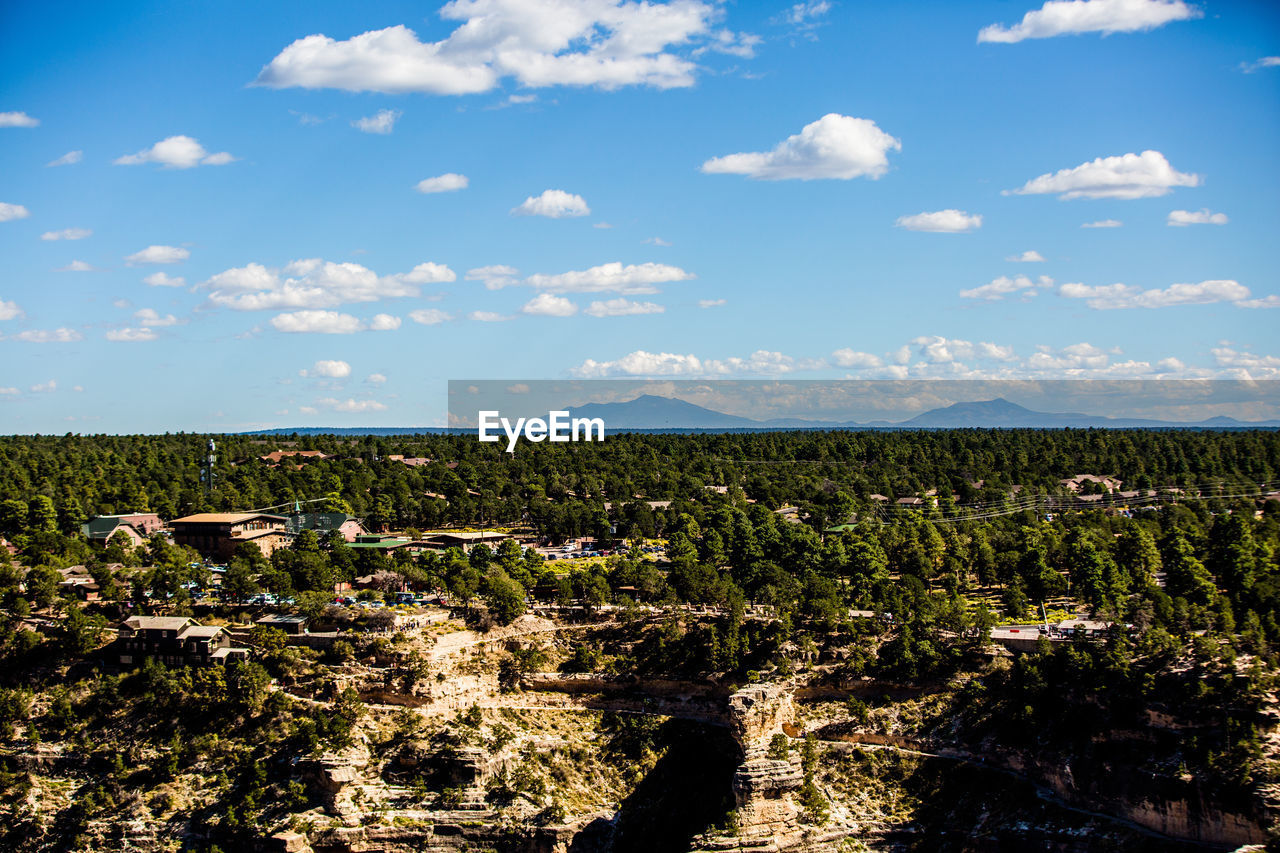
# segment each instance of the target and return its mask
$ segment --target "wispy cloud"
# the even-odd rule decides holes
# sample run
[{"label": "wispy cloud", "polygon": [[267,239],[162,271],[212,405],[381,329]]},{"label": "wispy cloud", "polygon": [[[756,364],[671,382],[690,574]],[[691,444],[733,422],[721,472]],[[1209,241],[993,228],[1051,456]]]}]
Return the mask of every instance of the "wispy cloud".
[{"label": "wispy cloud", "polygon": [[44,232],[41,236],[41,240],[47,241],[70,240],[78,240],[86,238],[92,235],[92,230],[83,228],[68,228],[60,230]]},{"label": "wispy cloud", "polygon": [[190,252],[187,248],[164,245],[151,245],[126,257],[125,261],[129,266],[170,264],[177,263],[187,260],[190,256]]},{"label": "wispy cloud", "polygon": [[79,150],[72,150],[46,164],[47,167],[58,167],[80,163],[83,159],[83,151]]},{"label": "wispy cloud", "polygon": [[1239,67],[1245,73],[1253,73],[1262,69],[1280,67],[1280,56],[1265,56],[1251,63],[1247,62],[1242,62]]},{"label": "wispy cloud", "polygon": [[399,110],[382,109],[372,116],[363,117],[351,122],[351,125],[362,132],[371,134],[386,135],[392,133],[395,123],[402,114]]},{"label": "wispy cloud", "polygon": [[446,173],[441,175],[424,179],[418,182],[414,187],[419,193],[430,194],[459,191],[468,187],[469,181],[465,175],[454,173]]}]

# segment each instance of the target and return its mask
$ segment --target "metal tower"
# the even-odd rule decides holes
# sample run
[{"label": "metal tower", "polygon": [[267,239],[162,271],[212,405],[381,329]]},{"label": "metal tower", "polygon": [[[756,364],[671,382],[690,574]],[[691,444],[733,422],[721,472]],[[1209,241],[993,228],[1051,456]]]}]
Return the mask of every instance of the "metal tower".
[{"label": "metal tower", "polygon": [[216,460],[216,445],[213,439],[209,439],[206,450],[206,454],[201,467],[201,479],[207,493],[211,493],[213,488],[214,478],[214,467]]}]

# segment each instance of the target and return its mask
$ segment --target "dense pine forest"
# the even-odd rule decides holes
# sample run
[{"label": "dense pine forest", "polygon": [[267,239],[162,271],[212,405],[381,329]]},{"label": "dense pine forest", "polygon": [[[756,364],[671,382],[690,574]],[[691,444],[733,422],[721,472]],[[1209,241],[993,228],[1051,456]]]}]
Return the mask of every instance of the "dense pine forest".
[{"label": "dense pine forest", "polygon": [[[225,681],[176,674],[151,664],[121,679],[84,671],[113,623],[129,612],[234,618],[245,601],[267,590],[294,610],[338,631],[376,628],[388,615],[334,606],[333,585],[382,574],[414,589],[438,591],[479,629],[509,625],[533,606],[554,606],[588,623],[602,612],[669,615],[596,632],[558,656],[533,647],[508,647],[496,671],[506,690],[538,671],[744,683],[806,679],[813,685],[954,683],[952,702],[929,723],[968,743],[991,742],[1044,754],[1096,755],[1098,731],[1141,728],[1155,707],[1189,732],[1130,760],[1154,772],[1191,775],[1223,802],[1247,810],[1261,788],[1280,781],[1280,770],[1263,743],[1280,648],[1280,432],[963,430],[928,432],[812,432],[710,435],[615,435],[601,445],[522,445],[511,456],[467,436],[255,438],[219,435],[213,487],[205,489],[199,470],[209,435],[36,437],[0,438],[0,532],[12,548],[0,550],[1,727],[62,738],[137,701],[156,709],[194,702],[226,713],[153,723],[166,739],[267,730],[280,748],[300,754],[344,747],[362,711],[354,693],[289,718],[277,693],[267,705],[265,682],[297,683],[316,664],[391,655],[397,679],[426,679],[425,664],[397,654],[385,639],[341,644],[321,657],[257,630],[254,661],[229,667]],[[588,535],[615,553],[592,561],[551,561],[517,544],[417,554],[351,548],[339,535],[304,534],[269,558],[243,545],[224,572],[219,603],[198,600],[211,572],[198,555],[157,536],[136,548],[122,540],[91,546],[80,527],[92,515],[153,510],[166,519],[194,512],[291,507],[305,501],[308,507],[353,513],[371,529],[416,533],[444,527],[503,527],[545,544]],[[991,670],[980,662],[992,626],[1089,615],[1111,626],[1100,639],[1047,643]],[[223,838],[282,809],[283,795],[306,800],[286,776],[225,782],[254,794],[249,804],[211,821]],[[102,601],[83,607],[59,587],[61,568],[85,564],[102,587]],[[67,666],[83,680],[77,689],[32,703]],[[844,710],[854,722],[874,717],[877,702],[851,696]],[[323,451],[322,457],[262,459],[279,449]],[[57,628],[36,632],[30,619],[57,615]],[[10,798],[21,796],[20,774],[6,776]],[[229,714],[248,729],[223,729]],[[826,807],[813,787],[813,815]]]}]

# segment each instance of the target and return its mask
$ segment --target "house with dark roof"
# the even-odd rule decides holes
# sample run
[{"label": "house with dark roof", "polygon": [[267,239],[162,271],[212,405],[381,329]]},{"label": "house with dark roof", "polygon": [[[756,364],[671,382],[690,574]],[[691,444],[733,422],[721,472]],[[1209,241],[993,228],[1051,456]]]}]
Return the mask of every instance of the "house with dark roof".
[{"label": "house with dark roof", "polygon": [[305,530],[312,530],[322,538],[332,531],[340,532],[347,542],[353,542],[367,531],[356,517],[343,512],[317,512],[315,513],[296,513],[287,517],[285,527],[287,531],[295,535]]},{"label": "house with dark roof", "polygon": [[228,630],[221,626],[204,626],[189,617],[132,616],[120,625],[113,649],[121,665],[133,665],[149,657],[171,666],[202,665],[248,659],[249,649],[234,647]]},{"label": "house with dark roof", "polygon": [[424,549],[442,551],[452,548],[459,548],[465,553],[469,551],[476,546],[482,544],[494,549],[504,541],[513,538],[509,533],[494,531],[446,531],[424,537],[421,544]]},{"label": "house with dark roof", "polygon": [[350,544],[349,547],[356,550],[370,549],[388,553],[404,548],[410,548],[415,550],[421,550],[423,544],[407,537],[388,534],[365,534],[358,535]]},{"label": "house with dark roof", "polygon": [[82,534],[91,541],[105,545],[117,532],[122,532],[129,538],[131,546],[135,547],[141,544],[164,527],[164,523],[156,513],[127,513],[125,514],[96,516],[82,525]]},{"label": "house with dark roof", "polygon": [[271,614],[256,620],[255,624],[263,627],[277,629],[291,635],[300,635],[306,633],[306,627],[309,617],[299,614]]}]

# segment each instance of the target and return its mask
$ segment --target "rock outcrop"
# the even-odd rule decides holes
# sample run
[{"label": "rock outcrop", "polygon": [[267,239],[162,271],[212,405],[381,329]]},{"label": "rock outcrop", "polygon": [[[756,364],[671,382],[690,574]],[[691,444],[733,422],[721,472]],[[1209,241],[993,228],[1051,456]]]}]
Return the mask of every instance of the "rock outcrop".
[{"label": "rock outcrop", "polygon": [[366,745],[360,744],[341,751],[327,753],[315,762],[310,772],[320,792],[326,810],[331,814],[357,823],[361,811],[351,798],[371,758]]},{"label": "rock outcrop", "polygon": [[793,761],[770,757],[770,748],[776,736],[785,736],[783,726],[792,723],[794,708],[790,691],[775,685],[750,685],[729,696],[728,706],[730,729],[743,754],[743,759],[735,771],[733,785],[737,816],[737,828],[735,836],[703,840],[706,849],[728,849],[762,851],[777,851],[797,847],[802,843],[798,808],[792,799],[792,793],[800,788],[803,782],[802,770]]}]

